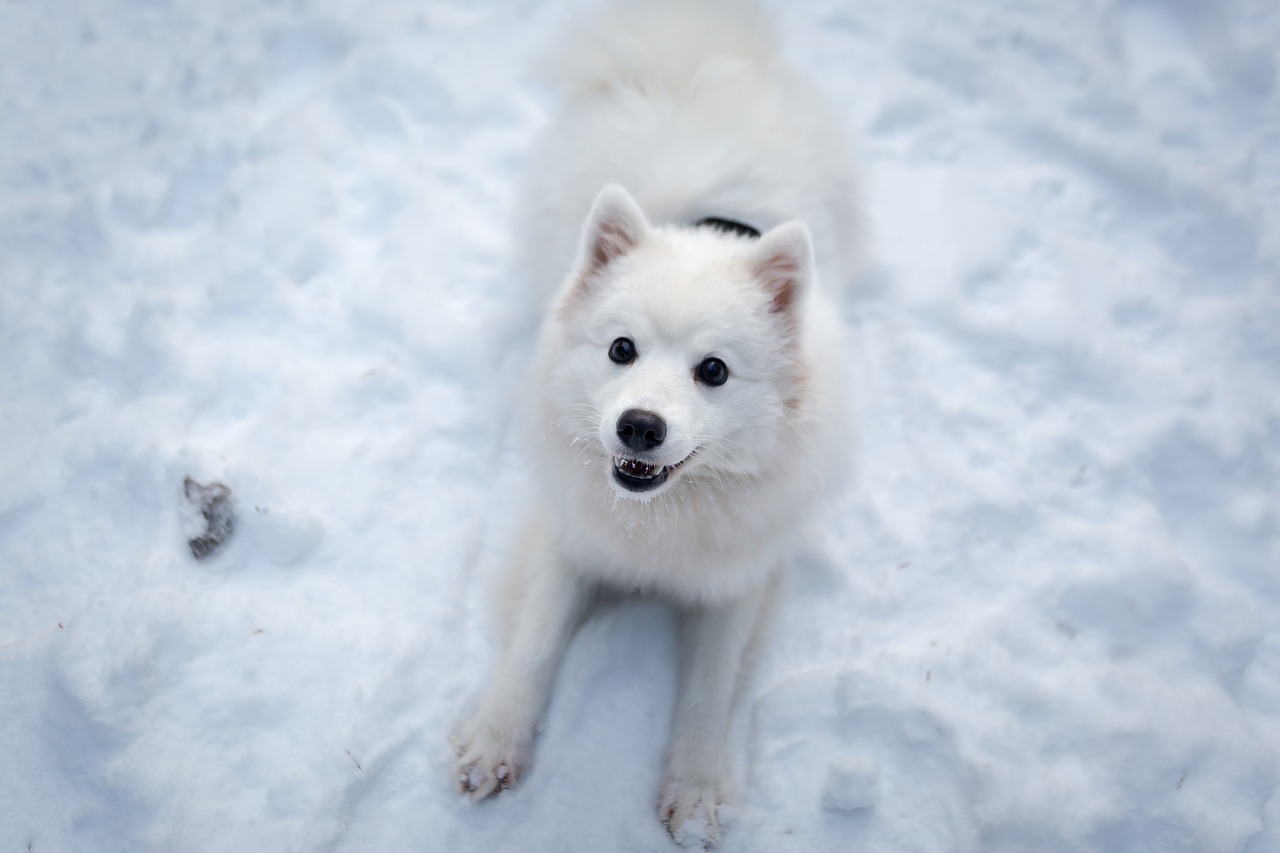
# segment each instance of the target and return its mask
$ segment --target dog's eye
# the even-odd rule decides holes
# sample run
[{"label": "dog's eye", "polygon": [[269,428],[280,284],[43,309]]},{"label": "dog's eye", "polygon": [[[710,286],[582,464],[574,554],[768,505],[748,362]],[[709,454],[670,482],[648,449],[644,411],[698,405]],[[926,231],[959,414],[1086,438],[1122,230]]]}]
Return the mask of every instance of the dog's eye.
[{"label": "dog's eye", "polygon": [[613,341],[609,349],[609,357],[615,363],[621,365],[629,364],[635,360],[637,354],[634,343],[629,339],[624,337],[620,337]]},{"label": "dog's eye", "polygon": [[713,387],[722,385],[727,381],[729,374],[728,368],[721,359],[713,357],[707,357],[697,367],[695,373],[697,379],[704,384]]}]

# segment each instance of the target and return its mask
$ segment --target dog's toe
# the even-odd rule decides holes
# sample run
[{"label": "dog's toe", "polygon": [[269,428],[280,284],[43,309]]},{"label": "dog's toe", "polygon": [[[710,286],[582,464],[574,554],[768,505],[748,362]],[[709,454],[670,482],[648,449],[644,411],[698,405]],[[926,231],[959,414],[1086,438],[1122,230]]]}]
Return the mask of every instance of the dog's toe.
[{"label": "dog's toe", "polygon": [[718,807],[723,800],[720,794],[720,786],[711,780],[671,779],[664,785],[660,816],[675,842],[685,848],[708,849],[720,841],[721,832],[718,816]]},{"label": "dog's toe", "polygon": [[474,800],[481,800],[495,793],[512,788],[521,778],[524,762],[520,750],[512,746],[502,746],[490,740],[480,738],[457,747],[458,757],[455,767],[456,779],[460,793],[470,796]]}]

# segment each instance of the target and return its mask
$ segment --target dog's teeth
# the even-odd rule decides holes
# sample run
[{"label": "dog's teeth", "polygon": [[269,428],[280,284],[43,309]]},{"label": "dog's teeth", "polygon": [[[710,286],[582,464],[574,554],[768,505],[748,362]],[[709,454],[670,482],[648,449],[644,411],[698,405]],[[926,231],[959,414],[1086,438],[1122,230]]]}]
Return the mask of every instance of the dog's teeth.
[{"label": "dog's teeth", "polygon": [[637,460],[615,458],[615,467],[620,471],[628,476],[638,479],[654,479],[663,469]]}]

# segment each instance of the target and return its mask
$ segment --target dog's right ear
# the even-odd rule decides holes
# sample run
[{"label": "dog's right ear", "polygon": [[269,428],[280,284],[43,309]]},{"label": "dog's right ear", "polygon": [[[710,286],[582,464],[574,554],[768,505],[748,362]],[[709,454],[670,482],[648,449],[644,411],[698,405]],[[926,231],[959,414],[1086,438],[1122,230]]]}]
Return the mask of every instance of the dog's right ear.
[{"label": "dog's right ear", "polygon": [[619,185],[609,184],[600,192],[589,214],[583,231],[578,264],[579,279],[586,280],[615,260],[637,246],[649,231],[649,225],[642,211],[628,192]]}]

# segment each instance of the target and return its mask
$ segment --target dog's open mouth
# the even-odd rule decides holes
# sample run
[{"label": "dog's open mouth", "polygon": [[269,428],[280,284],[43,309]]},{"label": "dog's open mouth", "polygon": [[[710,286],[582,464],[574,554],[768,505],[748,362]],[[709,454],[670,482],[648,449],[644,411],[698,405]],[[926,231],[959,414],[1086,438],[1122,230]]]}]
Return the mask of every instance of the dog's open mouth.
[{"label": "dog's open mouth", "polygon": [[671,466],[656,466],[637,459],[622,457],[614,457],[614,481],[628,491],[639,493],[649,491],[657,488],[667,481],[669,472],[677,469],[684,465],[692,455]]},{"label": "dog's open mouth", "polygon": [[629,491],[636,492],[645,492],[658,487],[666,481],[668,474],[667,467],[650,465],[639,460],[620,457],[614,457],[614,480],[621,486]]}]

